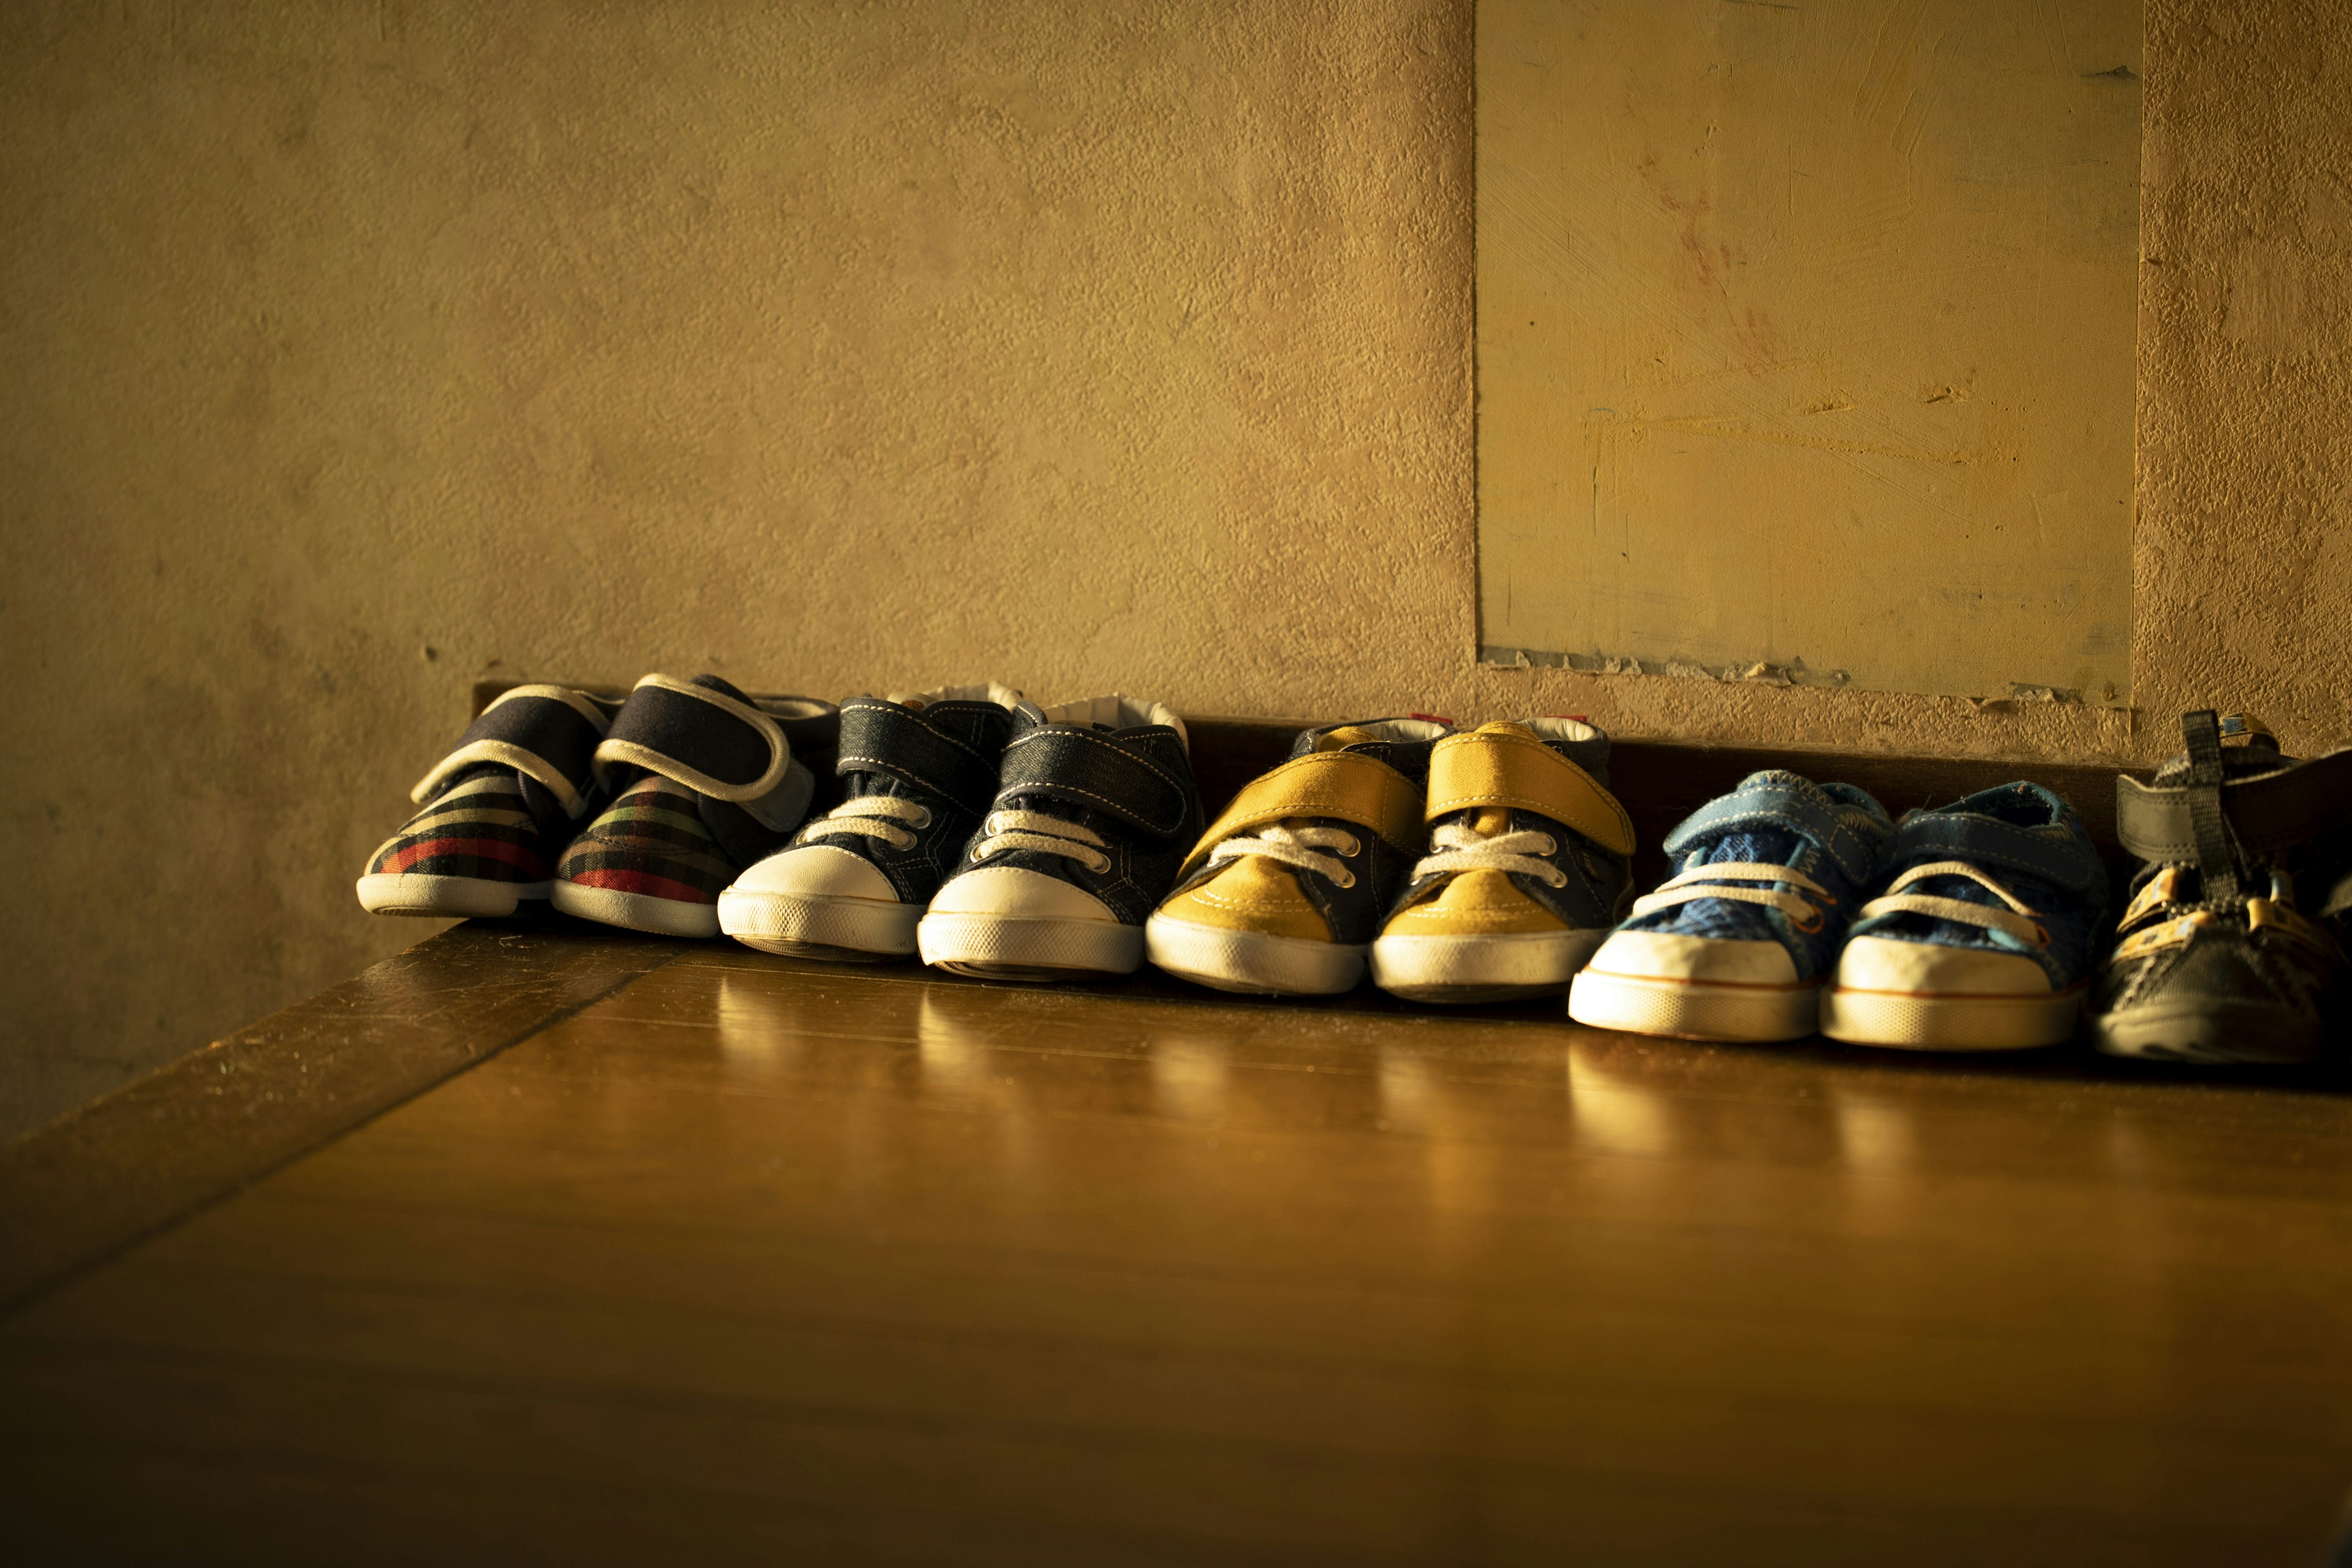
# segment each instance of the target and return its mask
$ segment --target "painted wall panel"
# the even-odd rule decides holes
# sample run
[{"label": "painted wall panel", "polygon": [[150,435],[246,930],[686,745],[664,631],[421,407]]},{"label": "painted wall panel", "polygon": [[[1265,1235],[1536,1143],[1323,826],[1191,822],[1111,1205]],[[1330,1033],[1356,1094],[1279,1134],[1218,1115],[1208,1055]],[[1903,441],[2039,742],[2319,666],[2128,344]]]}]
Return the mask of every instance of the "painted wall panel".
[{"label": "painted wall panel", "polygon": [[1477,22],[1477,223],[1481,639],[1490,658],[1596,668],[1666,668],[1971,697],[2046,687],[2111,703],[2129,693],[2140,27],[2138,0],[1485,0]]}]

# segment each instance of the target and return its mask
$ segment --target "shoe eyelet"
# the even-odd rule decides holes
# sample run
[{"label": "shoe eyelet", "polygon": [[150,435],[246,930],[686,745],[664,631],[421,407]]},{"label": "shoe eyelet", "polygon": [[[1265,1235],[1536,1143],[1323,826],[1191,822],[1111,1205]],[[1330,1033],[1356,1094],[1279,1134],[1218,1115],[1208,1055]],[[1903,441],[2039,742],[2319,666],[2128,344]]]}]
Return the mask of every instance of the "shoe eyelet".
[{"label": "shoe eyelet", "polygon": [[1542,847],[1538,852],[1542,856],[1549,857],[1558,853],[1559,846],[1557,839],[1549,834],[1542,836],[1541,842]]},{"label": "shoe eyelet", "polygon": [[1344,846],[1338,850],[1342,858],[1351,858],[1360,854],[1362,847],[1360,840],[1352,835],[1346,837]]},{"label": "shoe eyelet", "polygon": [[1342,868],[1339,874],[1331,879],[1338,888],[1344,889],[1353,888],[1357,879],[1353,873]]},{"label": "shoe eyelet", "polygon": [[1111,862],[1108,857],[1097,854],[1089,868],[1097,875],[1108,873],[1111,867]]},{"label": "shoe eyelet", "polygon": [[2046,928],[2037,923],[2034,929],[2037,946],[2046,950],[2051,944],[2052,939]]},{"label": "shoe eyelet", "polygon": [[934,821],[932,811],[927,806],[919,806],[919,815],[911,825],[918,831],[929,829]]},{"label": "shoe eyelet", "polygon": [[1801,921],[1790,916],[1792,928],[1801,933],[1811,934],[1821,931],[1824,921],[1824,913],[1820,908],[1809,908],[1810,920]]},{"label": "shoe eyelet", "polygon": [[1568,885],[1569,879],[1565,873],[1554,869],[1549,879],[1549,885],[1556,889],[1564,888]]}]

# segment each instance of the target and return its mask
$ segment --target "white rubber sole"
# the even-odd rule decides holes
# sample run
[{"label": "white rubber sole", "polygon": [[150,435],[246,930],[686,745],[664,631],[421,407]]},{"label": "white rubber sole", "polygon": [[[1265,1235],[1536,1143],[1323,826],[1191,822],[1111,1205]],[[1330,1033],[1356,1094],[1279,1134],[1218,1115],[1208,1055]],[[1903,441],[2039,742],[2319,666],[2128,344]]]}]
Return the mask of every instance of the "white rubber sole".
[{"label": "white rubber sole", "polygon": [[556,910],[581,918],[648,933],[689,938],[706,938],[719,935],[716,906],[583,886],[559,879],[554,882],[551,900]]},{"label": "white rubber sole", "polygon": [[1459,1004],[1507,1000],[1552,994],[1567,986],[1610,933],[1605,928],[1543,932],[1467,936],[1383,935],[1370,943],[1370,969],[1375,984],[1393,994],[1420,1002]]},{"label": "white rubber sole", "polygon": [[1132,973],[1144,958],[1143,929],[1109,921],[1072,918],[1007,917],[983,913],[929,913],[918,925],[918,947],[924,963],[987,978],[1047,981],[1094,974]]},{"label": "white rubber sole", "polygon": [[360,903],[370,912],[387,915],[445,918],[495,918],[513,915],[522,901],[543,901],[550,897],[551,883],[506,883],[474,878],[394,873],[364,875],[355,884]]},{"label": "white rubber sole", "polygon": [[1567,1004],[1570,1018],[1590,1026],[1656,1036],[1727,1042],[1767,1042],[1802,1038],[1818,1030],[1822,984],[1782,985],[1715,983],[1617,974],[1588,968],[1575,977]]},{"label": "white rubber sole", "polygon": [[2088,984],[2079,984],[2063,992],[2041,995],[2000,995],[1881,992],[1835,987],[1824,988],[1820,1000],[1820,1031],[1827,1037],[1847,1043],[1928,1051],[1988,1051],[2033,1048],[2063,1044],[2073,1037],[2078,1025]]},{"label": "white rubber sole", "polygon": [[721,892],[716,908],[719,931],[754,949],[791,956],[855,960],[882,960],[912,956],[917,951],[917,927],[924,912],[919,906],[844,896],[757,892],[730,889]]},{"label": "white rubber sole", "polygon": [[1366,972],[1366,947],[1205,926],[1154,915],[1145,924],[1146,951],[1151,962],[1165,972],[1212,988],[1245,994],[1320,995],[1341,994],[1356,986]]}]

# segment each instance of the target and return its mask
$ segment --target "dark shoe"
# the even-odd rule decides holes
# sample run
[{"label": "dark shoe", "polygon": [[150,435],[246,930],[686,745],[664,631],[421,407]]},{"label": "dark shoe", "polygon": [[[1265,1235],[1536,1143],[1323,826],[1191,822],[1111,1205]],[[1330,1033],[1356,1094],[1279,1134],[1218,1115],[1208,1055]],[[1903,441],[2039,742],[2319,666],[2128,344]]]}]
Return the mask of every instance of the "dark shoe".
[{"label": "dark shoe", "polygon": [[782,847],[807,814],[816,792],[816,767],[831,775],[838,730],[838,710],[830,703],[797,697],[749,697],[718,676],[701,675],[689,681],[650,674],[639,680],[595,751],[595,773],[613,801],[568,847],[557,869],[551,901],[563,913],[667,936],[717,936],[717,899],[742,869]]},{"label": "dark shoe", "polygon": [[2098,1048],[2114,1055],[2208,1064],[2284,1064],[2311,1060],[2322,1049],[2322,1007],[2345,963],[2336,937],[2299,911],[2300,890],[2336,881],[2328,846],[2352,820],[2352,750],[2305,763],[2280,754],[2275,740],[2255,721],[2204,710],[2183,716],[2186,753],[2164,765],[2151,784],[2118,778],[2117,832],[2122,844],[2143,861],[2092,1005]]},{"label": "dark shoe", "polygon": [[1878,896],[1862,906],[1822,1002],[1822,1033],[1840,1041],[1923,1050],[1998,1050],[2057,1045],[2074,1035],[2103,945],[2109,879],[2080,816],[2064,800],[2040,785],[2021,782],[1978,793],[1948,807],[1908,812],[1896,826]]},{"label": "dark shoe", "polygon": [[541,904],[550,897],[553,863],[599,797],[592,763],[618,704],[553,685],[523,685],[509,689],[491,703],[410,794],[424,808],[373,853],[357,886],[358,900],[373,913],[448,918],[511,916],[526,901]]},{"label": "dark shoe", "polygon": [[1607,788],[1610,741],[1578,719],[1540,717],[1487,723],[1441,740],[1433,749],[1424,817],[1429,828],[1429,852],[1416,862],[1370,950],[1373,979],[1384,991],[1416,1001],[1450,1004],[1496,1001],[1561,992],[1606,936],[1630,894],[1633,830],[1625,811]]},{"label": "dark shoe", "polygon": [[1424,847],[1423,808],[1432,745],[1448,731],[1443,722],[1408,718],[1368,721],[1307,730],[1297,737],[1291,759],[1246,785],[1188,855],[1177,886],[1146,923],[1147,952],[1159,968],[1218,990],[1274,994],[1329,994],[1348,991],[1363,977],[1370,943]]},{"label": "dark shoe", "polygon": [[923,961],[962,973],[1000,978],[1042,980],[1132,972],[1143,959],[1145,920],[1173,881],[1185,855],[1202,832],[1202,813],[1181,721],[1161,704],[1112,695],[1044,710],[1024,701],[1017,707],[990,811],[917,928]]},{"label": "dark shoe", "polygon": [[883,699],[864,695],[842,704],[838,773],[846,787],[844,803],[800,829],[788,847],[756,863],[719,896],[718,916],[721,931],[755,949],[796,956],[859,961],[912,956],[918,922],[991,805],[997,790],[1002,756],[1022,694],[992,683]]}]

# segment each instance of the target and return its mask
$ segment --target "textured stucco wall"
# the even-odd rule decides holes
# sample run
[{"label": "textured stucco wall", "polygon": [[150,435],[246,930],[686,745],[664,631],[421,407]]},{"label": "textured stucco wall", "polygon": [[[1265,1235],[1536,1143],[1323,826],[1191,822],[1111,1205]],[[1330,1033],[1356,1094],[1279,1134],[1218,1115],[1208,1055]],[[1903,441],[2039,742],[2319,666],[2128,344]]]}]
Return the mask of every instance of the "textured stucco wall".
[{"label": "textured stucco wall", "polygon": [[357,911],[349,882],[487,674],[625,679],[653,667],[817,693],[993,676],[1054,700],[1118,686],[1201,712],[1585,711],[1619,731],[1950,753],[2147,755],[2183,700],[2251,696],[2300,744],[2344,742],[2343,425],[2348,25],[2336,8],[2158,3],[2147,19],[2149,164],[2136,696],[2144,714],[1476,668],[1471,414],[1471,34],[1468,5],[1335,0],[1135,5],[938,0],[895,5],[57,4],[0,6],[0,637],[16,691],[0,1131],[23,1126],[424,934]]}]

